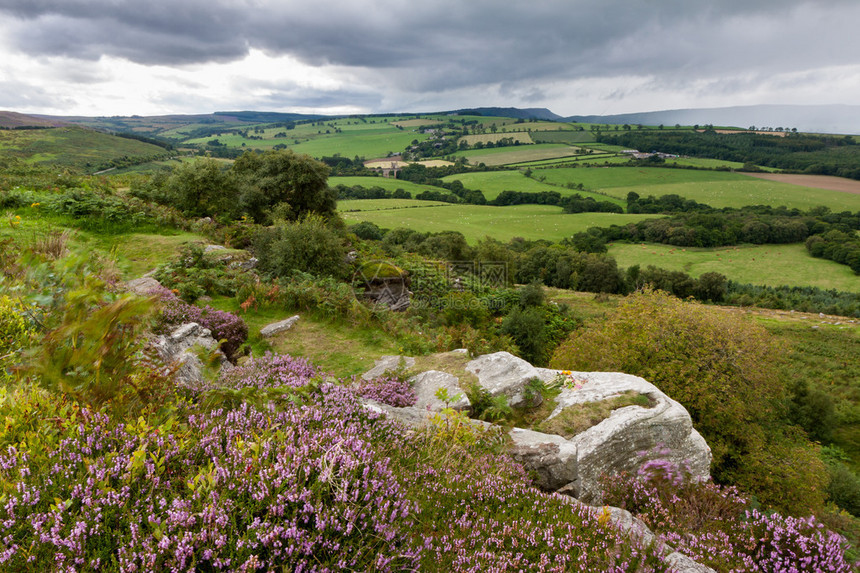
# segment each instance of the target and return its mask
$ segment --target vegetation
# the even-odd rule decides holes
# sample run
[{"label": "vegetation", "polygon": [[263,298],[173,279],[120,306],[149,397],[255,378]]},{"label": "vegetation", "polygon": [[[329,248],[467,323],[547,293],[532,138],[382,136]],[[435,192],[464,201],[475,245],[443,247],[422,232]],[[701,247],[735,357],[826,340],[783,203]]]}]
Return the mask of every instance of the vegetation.
[{"label": "vegetation", "polygon": [[553,367],[581,371],[618,371],[643,376],[687,408],[696,427],[710,445],[713,455],[712,474],[717,482],[733,484],[756,495],[761,502],[794,513],[802,513],[809,508],[823,508],[823,492],[829,478],[815,447],[794,428],[786,423],[782,399],[789,391],[778,375],[778,353],[773,340],[763,328],[731,315],[678,299],[661,292],[644,291],[630,296],[602,323],[577,332],[557,349],[551,361]]},{"label": "vegetation", "polygon": [[[616,146],[588,147],[597,130],[481,115],[308,118],[240,114],[184,127],[170,120],[128,143],[154,142],[162,154],[191,137],[198,153],[235,156],[235,163],[197,157],[162,173],[91,177],[37,165],[26,158],[0,160],[0,417],[1,563],[10,570],[226,569],[475,570],[670,570],[655,546],[643,547],[611,526],[608,509],[589,509],[536,491],[521,468],[500,454],[500,435],[476,430],[463,414],[438,415],[424,431],[408,431],[360,406],[359,395],[400,407],[413,404],[414,392],[401,376],[359,382],[354,378],[382,354],[422,355],[464,347],[473,355],[505,349],[538,364],[578,370],[619,370],[643,376],[686,406],[713,450],[716,484],[691,484],[656,452],[638,476],[607,476],[608,501],[631,510],[665,541],[720,571],[754,566],[775,571],[787,563],[848,572],[853,551],[810,516],[857,543],[860,503],[857,329],[842,318],[821,317],[812,328],[791,310],[860,315],[856,278],[850,268],[858,207],[851,195],[807,190],[777,196],[785,187],[726,172],[652,167],[488,169],[453,160],[444,167],[405,166],[399,179],[370,177],[362,157],[386,141],[408,142],[387,151],[442,158],[459,139],[496,157],[539,145],[507,145],[528,139],[572,146],[582,157],[619,154]],[[142,333],[163,333],[191,319],[211,330],[235,367],[197,386],[180,386]],[[554,387],[533,380],[527,391],[543,405],[514,409],[476,386],[467,388],[474,418],[530,426],[553,408]],[[694,244],[727,244],[790,232],[785,244],[724,249],[619,243],[620,233],[691,237]],[[615,407],[650,404],[643,396],[624,396],[601,404],[603,412],[567,411],[540,428],[568,435],[598,421]],[[401,281],[411,293],[411,309],[399,313],[363,300],[375,280]],[[158,266],[154,276],[165,286],[145,298],[125,294],[118,284]],[[786,309],[753,323],[736,311],[679,300],[691,296],[703,301]],[[290,333],[263,339],[259,329],[289,313],[303,316]],[[729,276],[713,261],[744,256],[743,275]],[[732,190],[714,209],[699,188]],[[799,272],[790,276],[771,262],[786,257]],[[615,213],[568,214],[601,205]],[[291,150],[319,147],[318,161]],[[343,199],[335,212],[335,182]],[[210,242],[229,247],[207,253]]]}]

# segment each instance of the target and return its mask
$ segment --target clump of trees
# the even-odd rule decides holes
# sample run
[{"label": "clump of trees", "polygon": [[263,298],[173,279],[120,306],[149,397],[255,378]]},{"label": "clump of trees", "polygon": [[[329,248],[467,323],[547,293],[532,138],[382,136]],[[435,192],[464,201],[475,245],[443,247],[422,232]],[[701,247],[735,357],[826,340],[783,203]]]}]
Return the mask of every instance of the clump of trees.
[{"label": "clump of trees", "polygon": [[210,217],[223,221],[235,220],[244,215],[259,224],[269,224],[275,219],[296,220],[311,212],[328,218],[334,215],[336,207],[336,193],[327,186],[328,166],[305,155],[299,155],[290,150],[275,150],[262,153],[246,152],[229,167],[212,159],[205,159],[182,165],[171,172],[157,175],[145,183],[132,187],[132,195],[175,207],[186,217]]}]

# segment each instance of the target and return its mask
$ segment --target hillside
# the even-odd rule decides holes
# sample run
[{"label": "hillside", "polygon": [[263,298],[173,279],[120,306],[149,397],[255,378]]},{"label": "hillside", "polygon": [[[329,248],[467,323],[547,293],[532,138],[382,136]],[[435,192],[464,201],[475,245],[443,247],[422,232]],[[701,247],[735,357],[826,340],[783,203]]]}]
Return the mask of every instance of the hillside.
[{"label": "hillside", "polygon": [[9,111],[0,111],[0,129],[40,128],[55,127],[66,125],[67,122],[57,119],[52,119]]},{"label": "hillside", "polygon": [[171,155],[165,148],[138,140],[117,136],[77,126],[67,126],[54,128],[32,129],[0,130],[0,155],[7,158],[16,158],[33,165],[73,168],[87,173],[164,158]]}]

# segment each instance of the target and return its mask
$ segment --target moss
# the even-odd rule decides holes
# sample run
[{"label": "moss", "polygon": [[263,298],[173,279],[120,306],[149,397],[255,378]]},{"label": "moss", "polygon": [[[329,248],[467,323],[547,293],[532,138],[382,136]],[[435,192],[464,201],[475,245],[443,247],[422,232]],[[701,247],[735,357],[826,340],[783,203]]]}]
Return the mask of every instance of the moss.
[{"label": "moss", "polygon": [[579,404],[563,409],[558,415],[535,426],[536,430],[540,432],[559,435],[567,439],[579,434],[598,424],[609,417],[614,410],[624,407],[633,405],[645,408],[650,408],[654,406],[654,402],[647,395],[632,391],[628,391],[620,395],[604,400]]}]

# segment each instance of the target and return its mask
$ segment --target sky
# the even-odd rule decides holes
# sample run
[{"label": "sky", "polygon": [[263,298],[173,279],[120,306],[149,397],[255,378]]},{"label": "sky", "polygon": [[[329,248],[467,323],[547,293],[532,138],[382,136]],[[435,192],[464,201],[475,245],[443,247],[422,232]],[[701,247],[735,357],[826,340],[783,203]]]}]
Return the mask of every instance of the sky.
[{"label": "sky", "polygon": [[411,0],[0,0],[0,110],[60,115],[149,115],[248,110],[335,114],[440,111],[482,106],[545,107],[562,116],[771,104],[855,104],[860,102],[860,0]]}]

